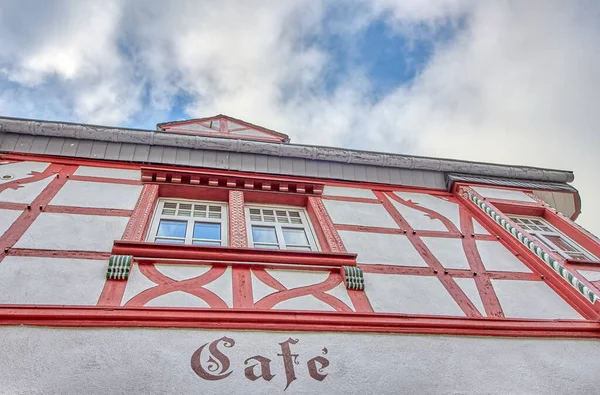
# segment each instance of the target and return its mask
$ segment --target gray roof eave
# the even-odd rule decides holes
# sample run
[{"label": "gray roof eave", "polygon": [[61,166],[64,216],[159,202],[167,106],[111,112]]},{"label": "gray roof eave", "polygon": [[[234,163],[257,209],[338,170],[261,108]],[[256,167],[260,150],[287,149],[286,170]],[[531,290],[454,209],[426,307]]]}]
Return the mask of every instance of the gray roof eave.
[{"label": "gray roof eave", "polygon": [[568,171],[522,166],[517,166],[425,157],[317,146],[281,143],[273,143],[234,139],[177,134],[158,131],[50,121],[4,117],[0,117],[0,131],[21,134],[60,137],[101,141],[204,149],[306,159],[407,169],[436,171],[527,180],[564,183],[573,181],[574,177],[572,172]]}]

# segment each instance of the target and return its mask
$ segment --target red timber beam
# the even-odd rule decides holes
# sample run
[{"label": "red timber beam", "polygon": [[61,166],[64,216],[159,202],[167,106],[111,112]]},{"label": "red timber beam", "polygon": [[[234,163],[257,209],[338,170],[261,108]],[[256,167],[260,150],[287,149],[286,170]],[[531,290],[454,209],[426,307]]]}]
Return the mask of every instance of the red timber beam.
[{"label": "red timber beam", "polygon": [[[481,222],[492,229],[496,229],[503,236],[499,239],[505,246],[518,255],[526,258],[527,265],[538,273],[543,276],[544,281],[580,314],[585,318],[591,320],[600,320],[600,303],[593,303],[550,266],[542,261],[540,257],[518,240],[508,231],[500,225],[479,206],[473,202],[469,196],[474,196],[492,210],[500,218],[512,228],[524,235],[531,241],[536,240],[508,218],[495,204],[481,196],[467,185],[455,184],[454,191],[456,198],[460,200],[464,206],[468,208],[475,217]],[[540,251],[559,263],[565,263],[545,247],[535,244]],[[583,281],[571,274],[574,280],[580,283]],[[568,271],[564,271],[566,276]]]},{"label": "red timber beam", "polygon": [[24,325],[66,327],[111,327],[190,328],[279,331],[342,332],[393,333],[484,336],[555,338],[600,338],[600,323],[580,320],[531,320],[487,318],[465,318],[373,313],[282,311],[262,311],[243,309],[183,309],[167,308],[81,307],[14,305],[12,306],[0,306],[0,325]]}]

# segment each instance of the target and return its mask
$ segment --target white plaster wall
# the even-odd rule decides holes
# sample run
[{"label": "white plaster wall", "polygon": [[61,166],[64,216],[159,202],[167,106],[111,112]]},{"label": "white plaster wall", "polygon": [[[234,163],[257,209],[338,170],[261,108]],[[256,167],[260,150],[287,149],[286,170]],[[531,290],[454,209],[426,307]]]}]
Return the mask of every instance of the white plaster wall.
[{"label": "white plaster wall", "polygon": [[326,209],[332,220],[336,224],[342,224],[357,225],[392,228],[398,228],[396,223],[381,204],[365,203],[338,201],[328,200],[323,200]]},{"label": "white plaster wall", "polygon": [[140,170],[132,170],[120,169],[97,167],[79,166],[73,175],[83,176],[87,176],[107,178],[111,178],[131,180],[141,180],[141,174]]},{"label": "white plaster wall", "polygon": [[461,239],[426,237],[422,237],[423,241],[433,254],[445,268],[452,269],[464,269],[469,270],[470,268],[462,243],[462,239]]},{"label": "white plaster wall", "polygon": [[535,200],[526,195],[524,192],[512,190],[498,189],[494,188],[478,187],[472,187],[473,191],[474,190],[482,196],[486,198],[508,200],[528,202],[535,202]]},{"label": "white plaster wall", "polygon": [[50,204],[68,206],[131,210],[134,208],[142,189],[141,185],[116,184],[68,180],[52,200]]},{"label": "white plaster wall", "polygon": [[[50,164],[45,162],[30,162],[26,161],[24,162],[20,162],[8,163],[0,165],[0,183],[1,184],[25,178],[29,176],[33,171],[39,172],[43,172]],[[5,175],[10,175],[14,177],[11,179],[5,180],[1,178],[1,177]]]},{"label": "white plaster wall", "polygon": [[491,280],[492,284],[497,295],[506,318],[555,319],[583,319],[580,315],[548,286],[544,282],[540,281],[500,280]]},{"label": "white plaster wall", "polygon": [[323,196],[342,196],[347,197],[366,198],[370,198],[375,199],[376,197],[370,189],[356,188],[341,187],[325,186],[323,192]]},{"label": "white plaster wall", "polygon": [[432,276],[420,276],[364,273],[365,283],[365,291],[373,308],[377,312],[459,316],[465,315],[438,279]]},{"label": "white plaster wall", "polygon": [[[597,374],[600,370],[600,342],[592,340],[536,339],[412,335],[249,331],[182,329],[116,329],[104,328],[92,329],[9,327],[0,327],[0,343],[3,353],[0,363],[0,381],[4,393],[13,395],[26,394],[102,395],[159,394],[356,394],[419,394],[436,395],[542,394],[546,395],[595,394],[598,388]],[[230,376],[222,380],[208,381],[197,376],[190,367],[191,356],[199,347],[225,336],[235,339],[235,346],[218,348],[230,359]],[[244,377],[245,360],[256,354],[271,359],[272,381],[250,381]],[[294,366],[297,379],[284,391],[286,380],[280,345],[289,338],[298,339],[298,343],[291,346],[292,354],[298,354],[298,364]],[[322,372],[328,376],[320,382],[309,377],[306,361],[318,355],[326,357],[331,364]],[[323,348],[327,348],[327,355],[323,355]]]},{"label": "white plaster wall", "polygon": [[16,210],[10,210],[0,209],[0,238],[4,234],[22,213],[22,211]]},{"label": "white plaster wall", "polygon": [[321,271],[284,270],[271,269],[264,269],[268,273],[280,283],[289,289],[313,285],[325,281],[329,276],[329,272]]},{"label": "white plaster wall", "polygon": [[[183,292],[178,291],[157,297],[148,302],[145,306],[176,307],[208,307],[208,304],[196,296]],[[177,281],[185,280],[197,277],[209,271],[213,267],[208,265],[186,265],[164,264],[155,264],[156,269],[161,273]],[[147,289],[158,286],[141,273],[137,264],[133,264],[122,301],[122,305],[126,304],[132,298]],[[231,267],[227,267],[224,273],[216,279],[202,287],[213,292],[226,303],[229,308],[233,306]]]},{"label": "white plaster wall", "polygon": [[364,264],[383,264],[401,266],[409,266],[426,267],[427,265],[407,238],[403,235],[374,233],[345,231],[339,231],[340,236],[348,252],[357,253],[357,262]]},{"label": "white plaster wall", "polygon": [[130,218],[122,217],[53,213],[41,213],[15,245],[18,248],[61,250],[73,250],[88,251],[109,252],[112,248],[114,240],[120,239]]},{"label": "white plaster wall", "polygon": [[97,260],[8,256],[0,263],[0,304],[32,304],[67,305],[96,305],[105,283],[107,261]]},{"label": "white plaster wall", "polygon": [[481,258],[484,266],[488,271],[504,271],[523,272],[530,273],[531,271],[513,254],[499,242],[495,241],[477,240],[476,243]]},{"label": "white plaster wall", "polygon": [[317,311],[336,311],[333,307],[311,295],[306,295],[294,298],[293,298],[280,302],[273,306],[273,310],[294,310]]},{"label": "white plaster wall", "polygon": [[1,192],[0,193],[0,202],[6,202],[28,204],[32,203],[35,198],[50,184],[55,177],[51,176],[44,179],[37,181],[20,185],[17,189],[8,188]]},{"label": "white plaster wall", "polygon": [[273,293],[277,292],[277,290],[271,287],[259,280],[253,272],[251,272],[251,279],[253,295],[253,300],[255,303],[267,296]]},{"label": "white plaster wall", "polygon": [[482,315],[482,316],[486,317],[486,312],[474,279],[472,278],[454,278],[454,280],[465,294],[471,301]]},{"label": "white plaster wall", "polygon": [[582,270],[578,270],[578,272],[582,275],[589,281],[600,281],[600,271],[594,271]]},{"label": "white plaster wall", "polygon": [[473,224],[474,232],[476,234],[486,235],[489,235],[489,232],[475,219],[472,220]]},{"label": "white plaster wall", "polygon": [[[460,230],[460,222],[459,205],[444,198],[426,194],[405,192],[395,192],[395,194],[405,200],[410,200],[422,207],[435,211],[448,219]],[[429,223],[434,222],[442,225],[442,229],[431,229],[423,228],[423,230],[447,230],[439,220],[432,221],[429,217],[425,217],[425,219],[429,220]],[[427,223],[423,218],[419,218],[419,220],[415,223],[422,226]],[[407,207],[393,200],[392,201],[396,207]],[[425,213],[415,210],[423,216],[425,216]],[[413,216],[417,214],[412,213]]]}]

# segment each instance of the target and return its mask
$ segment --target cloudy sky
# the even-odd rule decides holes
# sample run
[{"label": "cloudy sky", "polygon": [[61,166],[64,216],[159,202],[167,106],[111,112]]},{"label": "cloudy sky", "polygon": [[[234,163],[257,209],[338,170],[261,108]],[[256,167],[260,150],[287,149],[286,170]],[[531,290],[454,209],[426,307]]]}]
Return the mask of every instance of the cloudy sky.
[{"label": "cloudy sky", "polygon": [[222,1],[0,0],[0,115],[148,128],[153,129],[158,122],[223,113],[290,134],[293,142],[546,167],[573,170],[584,202],[580,223],[600,235],[600,206],[594,203],[600,192],[598,172],[600,164],[600,1],[521,0],[471,1],[467,0],[271,1]]}]

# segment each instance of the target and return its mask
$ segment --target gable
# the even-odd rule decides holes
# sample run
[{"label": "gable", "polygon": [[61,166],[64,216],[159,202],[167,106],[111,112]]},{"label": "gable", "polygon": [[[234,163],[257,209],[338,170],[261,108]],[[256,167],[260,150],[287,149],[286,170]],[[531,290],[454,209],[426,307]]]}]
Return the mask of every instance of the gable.
[{"label": "gable", "polygon": [[222,115],[218,115],[214,117],[164,123],[157,125],[157,129],[166,132],[188,134],[202,135],[216,137],[243,139],[274,142],[289,142],[289,138],[287,135],[280,133],[249,123],[233,118]]}]

